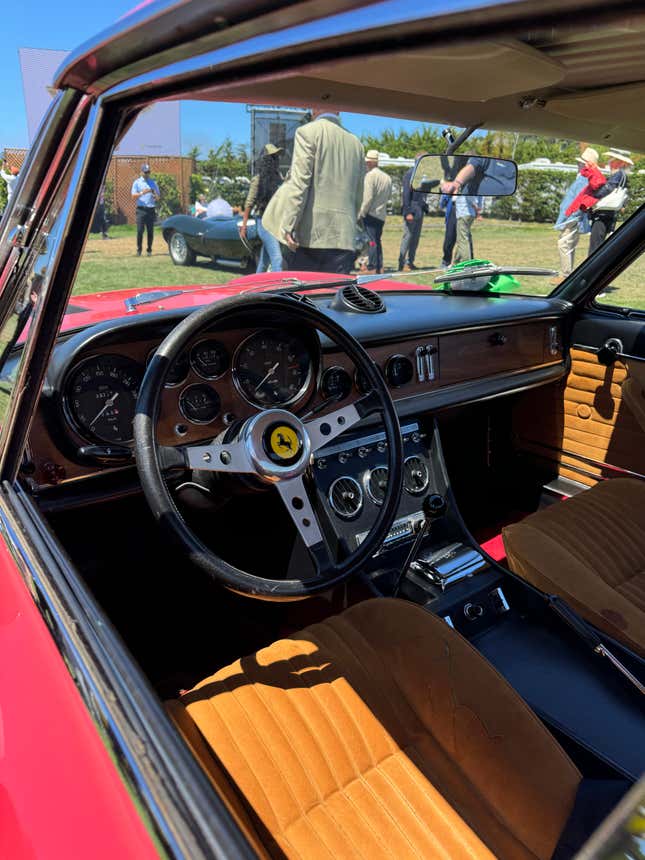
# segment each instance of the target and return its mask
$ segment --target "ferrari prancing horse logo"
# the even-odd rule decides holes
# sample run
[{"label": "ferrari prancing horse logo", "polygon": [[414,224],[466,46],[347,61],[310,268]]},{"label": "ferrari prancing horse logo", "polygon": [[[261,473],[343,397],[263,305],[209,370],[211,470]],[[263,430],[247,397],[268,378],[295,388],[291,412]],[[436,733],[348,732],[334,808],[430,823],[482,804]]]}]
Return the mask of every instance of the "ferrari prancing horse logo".
[{"label": "ferrari prancing horse logo", "polygon": [[270,447],[273,453],[280,458],[285,460],[294,458],[299,453],[300,445],[300,441],[294,429],[286,425],[279,425],[272,430],[270,437]]}]

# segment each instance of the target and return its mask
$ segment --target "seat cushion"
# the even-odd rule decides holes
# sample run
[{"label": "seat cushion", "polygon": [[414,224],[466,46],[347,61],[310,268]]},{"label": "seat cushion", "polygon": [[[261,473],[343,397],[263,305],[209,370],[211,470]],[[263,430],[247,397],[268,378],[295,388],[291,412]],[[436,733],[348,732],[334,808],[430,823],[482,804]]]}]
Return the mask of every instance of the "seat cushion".
[{"label": "seat cushion", "polygon": [[503,536],[509,567],[516,573],[543,591],[561,595],[588,621],[640,653],[645,653],[645,482],[620,478],[600,483],[563,503],[555,504],[505,528]]},{"label": "seat cushion", "polygon": [[550,858],[574,801],[580,774],[548,732],[510,686],[459,634],[422,608],[400,600],[374,598],[224,668],[182,696],[181,703],[206,743],[198,752],[208,773],[225,769],[261,829],[269,834],[277,851],[291,858],[508,858]]}]

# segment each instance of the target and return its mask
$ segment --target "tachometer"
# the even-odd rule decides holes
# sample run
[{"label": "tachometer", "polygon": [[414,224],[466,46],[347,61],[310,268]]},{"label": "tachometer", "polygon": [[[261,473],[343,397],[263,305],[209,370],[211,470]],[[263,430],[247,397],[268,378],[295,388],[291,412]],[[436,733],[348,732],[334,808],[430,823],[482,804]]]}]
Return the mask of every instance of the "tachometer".
[{"label": "tachometer", "polygon": [[95,356],[84,361],[71,372],[65,387],[64,400],[68,413],[79,432],[86,438],[115,443],[130,442],[133,437],[132,425],[143,369],[136,361],[124,356],[107,354]]},{"label": "tachometer", "polygon": [[248,338],[240,345],[234,360],[233,377],[238,390],[247,400],[255,405],[268,407],[288,405],[299,398],[304,392],[311,376],[311,359],[308,349],[300,338],[285,330],[261,330]]}]

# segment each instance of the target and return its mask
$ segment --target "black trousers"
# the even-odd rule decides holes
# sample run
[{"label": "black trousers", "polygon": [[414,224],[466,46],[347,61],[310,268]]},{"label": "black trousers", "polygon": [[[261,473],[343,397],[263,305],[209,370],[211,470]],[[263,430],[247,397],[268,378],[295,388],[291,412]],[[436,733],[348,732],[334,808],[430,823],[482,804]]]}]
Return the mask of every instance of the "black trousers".
[{"label": "black trousers", "polygon": [[442,263],[446,265],[450,265],[457,236],[456,229],[456,213],[454,199],[445,222],[445,230],[442,257]]},{"label": "black trousers", "polygon": [[617,215],[616,211],[606,210],[591,211],[591,230],[589,248],[589,254],[592,254],[604,241],[607,235],[615,229]]},{"label": "black trousers", "polygon": [[384,221],[369,215],[365,215],[363,221],[365,230],[369,237],[368,254],[368,268],[380,272],[383,268],[382,234],[384,226]]},{"label": "black trousers", "polygon": [[154,207],[150,207],[136,206],[136,224],[137,230],[136,235],[137,249],[138,253],[142,251],[142,245],[144,230],[145,229],[147,233],[147,252],[151,251],[153,242],[155,218],[156,211]]},{"label": "black trousers", "polygon": [[324,249],[299,247],[295,252],[289,251],[284,251],[285,267],[288,270],[321,272],[339,274],[348,274],[353,270],[356,254],[355,250]]}]

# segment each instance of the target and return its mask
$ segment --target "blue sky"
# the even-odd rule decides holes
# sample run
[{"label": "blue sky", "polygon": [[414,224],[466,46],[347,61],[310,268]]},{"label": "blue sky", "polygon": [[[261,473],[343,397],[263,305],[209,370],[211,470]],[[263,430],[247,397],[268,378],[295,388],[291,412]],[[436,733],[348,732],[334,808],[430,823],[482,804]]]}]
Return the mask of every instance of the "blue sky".
[{"label": "blue sky", "polygon": [[[102,3],[89,3],[85,0],[22,0],[3,16],[3,34],[0,55],[0,79],[3,84],[3,95],[0,101],[0,151],[6,147],[25,147],[29,144],[18,52],[21,47],[63,50],[74,48],[117,20],[135,5],[136,0],[108,0]],[[195,144],[205,151],[219,143],[228,135],[236,142],[249,142],[249,117],[243,105],[221,105],[189,103],[182,106],[181,117],[182,149],[186,151]],[[357,134],[377,133],[386,128],[417,128],[419,123],[347,114],[343,116],[345,126]]]}]

